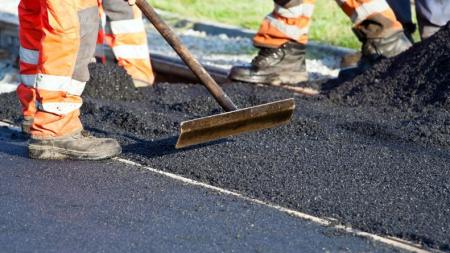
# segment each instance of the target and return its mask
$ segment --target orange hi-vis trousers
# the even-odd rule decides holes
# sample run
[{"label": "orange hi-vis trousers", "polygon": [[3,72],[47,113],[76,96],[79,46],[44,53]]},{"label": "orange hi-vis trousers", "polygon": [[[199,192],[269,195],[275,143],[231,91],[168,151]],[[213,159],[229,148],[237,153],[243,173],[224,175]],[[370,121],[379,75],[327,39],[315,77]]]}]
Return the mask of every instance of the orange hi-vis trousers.
[{"label": "orange hi-vis trousers", "polygon": [[99,20],[97,4],[96,0],[21,0],[19,6],[20,63],[21,84],[16,91],[21,102],[24,116],[35,118],[31,127],[31,134],[33,138],[50,138],[70,135],[83,129],[79,117],[79,109],[82,104],[81,95],[89,78],[88,65],[94,54]]},{"label": "orange hi-vis trousers", "polygon": [[129,6],[124,0],[97,0],[99,6],[101,21],[95,56],[105,62],[104,49],[105,45],[111,47],[119,65],[123,67],[132,78],[152,85],[155,79],[151,64],[147,41],[147,36],[145,30],[141,12],[137,6]]},{"label": "orange hi-vis trousers", "polygon": [[[315,2],[317,0],[275,0],[275,7],[272,13],[267,16],[261,25],[259,30],[254,38],[254,42],[255,46],[276,48],[289,41],[295,41],[302,44],[306,44],[308,40],[308,34],[311,23]],[[379,35],[383,36],[403,29],[401,23],[397,21],[394,13],[385,0],[335,0],[341,8],[351,19],[354,25],[353,29],[358,30],[360,24],[367,20],[375,22],[381,26],[383,30]]]}]

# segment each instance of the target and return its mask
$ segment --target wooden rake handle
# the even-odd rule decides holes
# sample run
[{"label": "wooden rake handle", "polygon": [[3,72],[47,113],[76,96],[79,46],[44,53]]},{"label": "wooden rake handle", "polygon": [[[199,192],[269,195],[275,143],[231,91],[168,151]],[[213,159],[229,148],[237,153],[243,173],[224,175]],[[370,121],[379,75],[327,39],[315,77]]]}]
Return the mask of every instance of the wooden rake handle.
[{"label": "wooden rake handle", "polygon": [[144,0],[137,0],[136,4],[147,18],[170,45],[177,53],[180,57],[185,63],[200,80],[206,87],[220,105],[225,111],[234,111],[238,109],[236,106],[222,89],[209,74],[204,68],[193,56],[189,51],[182,43],[169,26],[163,21],[152,7]]}]

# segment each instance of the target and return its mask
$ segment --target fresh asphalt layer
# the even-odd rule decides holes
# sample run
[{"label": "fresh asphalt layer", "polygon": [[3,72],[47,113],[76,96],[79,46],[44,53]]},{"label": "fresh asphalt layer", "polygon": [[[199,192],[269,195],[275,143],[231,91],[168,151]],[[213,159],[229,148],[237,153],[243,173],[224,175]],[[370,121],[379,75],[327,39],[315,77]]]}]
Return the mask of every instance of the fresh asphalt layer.
[{"label": "fresh asphalt layer", "polygon": [[[348,107],[335,104],[324,98],[296,97],[297,108],[291,124],[278,128],[254,133],[180,150],[173,149],[180,121],[220,113],[220,108],[200,85],[176,84],[159,84],[154,88],[135,90],[131,88],[132,84],[122,69],[109,65],[92,67],[92,79],[84,94],[85,103],[82,109],[82,120],[87,130],[99,136],[108,136],[116,138],[121,142],[124,152],[121,157],[145,165],[239,193],[252,198],[258,199],[322,218],[331,218],[342,224],[382,236],[392,236],[442,250],[448,250],[450,243],[450,156],[445,141],[441,147],[432,132],[423,138],[420,132],[401,130],[408,121],[418,122],[392,107]],[[223,86],[232,99],[242,108],[292,96],[290,92],[280,89],[235,83]],[[20,110],[15,94],[0,95],[0,104],[5,105],[0,112],[0,118],[12,120],[17,123]],[[446,135],[439,135],[441,140]]]},{"label": "fresh asphalt layer", "polygon": [[117,161],[89,162],[65,161],[39,161],[29,160],[26,156],[26,147],[23,141],[10,139],[11,132],[3,127],[0,131],[0,252],[7,252],[399,252],[388,246],[293,217],[269,207],[180,182],[151,172],[136,166],[128,165]]}]

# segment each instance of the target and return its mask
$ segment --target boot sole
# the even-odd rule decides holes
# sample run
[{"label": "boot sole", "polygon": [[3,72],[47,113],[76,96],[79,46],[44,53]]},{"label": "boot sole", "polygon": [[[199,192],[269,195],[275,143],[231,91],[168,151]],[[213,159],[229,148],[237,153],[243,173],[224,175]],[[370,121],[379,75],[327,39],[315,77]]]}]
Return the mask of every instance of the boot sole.
[{"label": "boot sole", "polygon": [[114,157],[121,153],[121,148],[116,149],[112,149],[104,155],[100,156],[99,157],[98,153],[82,152],[71,150],[50,146],[45,146],[29,145],[28,150],[29,148],[29,157],[33,159],[46,160],[63,160],[67,159],[72,160],[91,160],[93,161],[98,160],[102,160]]},{"label": "boot sole", "polygon": [[235,78],[230,76],[230,79],[243,82],[258,84],[262,84],[282,87],[288,90],[298,93],[306,95],[313,96],[320,94],[320,90],[310,87],[299,87],[294,85],[303,82],[308,81],[308,73],[290,73],[288,74],[278,75],[269,77],[265,76],[256,76],[241,77]]},{"label": "boot sole", "polygon": [[238,81],[246,82],[250,83],[265,84],[276,86],[289,85],[294,85],[299,83],[304,82],[309,80],[307,73],[303,72],[281,72],[263,76],[239,76],[235,77],[230,75],[230,79]]}]

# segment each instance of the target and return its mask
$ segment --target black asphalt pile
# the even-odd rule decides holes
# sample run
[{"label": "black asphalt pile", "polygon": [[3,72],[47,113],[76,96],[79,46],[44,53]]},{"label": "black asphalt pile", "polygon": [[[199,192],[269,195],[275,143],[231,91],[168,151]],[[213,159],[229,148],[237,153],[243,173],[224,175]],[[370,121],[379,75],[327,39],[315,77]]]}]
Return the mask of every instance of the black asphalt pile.
[{"label": "black asphalt pile", "polygon": [[368,131],[374,135],[382,135],[387,134],[392,137],[425,145],[435,145],[450,147],[450,39],[450,23],[429,39],[417,44],[406,52],[394,58],[384,60],[363,74],[350,81],[342,83],[327,93],[327,97],[333,102],[340,105],[355,106],[375,106],[382,110],[388,111],[397,110],[400,123],[393,126],[386,127],[382,125],[367,129],[367,125],[357,123],[345,127],[356,132],[364,133]]},{"label": "black asphalt pile", "polygon": [[[121,100],[126,101],[131,98],[133,99],[140,98],[141,94],[134,86],[131,78],[126,72],[123,68],[115,64],[109,64],[109,63],[105,65],[101,64],[90,64],[89,68],[91,75],[91,79],[87,84],[85,89],[83,93],[83,97],[95,97],[100,99],[104,99]],[[120,80],[120,82],[110,82],[111,79],[116,80]],[[94,85],[99,83],[103,85]]]},{"label": "black asphalt pile", "polygon": [[329,93],[329,96],[333,101],[353,106],[365,104],[380,106],[390,105],[406,111],[416,111],[444,109],[450,112],[450,24],[450,22],[431,38],[415,45],[411,49],[397,57],[390,59],[386,59],[355,79],[340,85]]},{"label": "black asphalt pile", "polygon": [[[297,108],[292,122],[286,126],[231,138],[180,150],[174,150],[179,125],[182,121],[223,112],[202,86],[190,84],[159,84],[154,88],[135,90],[126,74],[115,75],[116,67],[109,66],[90,66],[94,73],[90,85],[92,89],[84,95],[85,104],[82,108],[82,120],[88,130],[99,136],[108,136],[116,138],[121,142],[124,152],[122,156],[148,166],[171,172],[220,187],[237,191],[249,196],[322,217],[328,217],[365,231],[411,240],[429,247],[450,251],[450,153],[448,112],[443,99],[428,103],[437,110],[402,110],[398,104],[417,105],[426,102],[413,102],[418,98],[396,104],[388,90],[385,99],[393,103],[380,103],[372,102],[350,103],[350,93],[343,91],[353,83],[346,83],[328,97],[314,98],[296,97]],[[225,90],[240,107],[244,107],[291,97],[291,93],[281,89],[234,83],[224,86]],[[15,94],[0,95],[0,103],[7,108],[0,111],[0,118],[16,118],[19,111],[13,103]],[[359,77],[353,82],[360,85],[363,77]],[[348,99],[337,99],[339,92]],[[372,93],[377,89],[363,88]],[[355,89],[353,101],[358,101]],[[105,87],[118,87],[103,91]]]},{"label": "black asphalt pile", "polygon": [[14,123],[19,123],[21,120],[21,109],[19,100],[15,93],[11,93],[5,94],[0,94],[0,120],[6,120],[10,121]]}]

